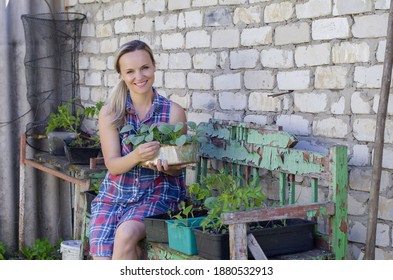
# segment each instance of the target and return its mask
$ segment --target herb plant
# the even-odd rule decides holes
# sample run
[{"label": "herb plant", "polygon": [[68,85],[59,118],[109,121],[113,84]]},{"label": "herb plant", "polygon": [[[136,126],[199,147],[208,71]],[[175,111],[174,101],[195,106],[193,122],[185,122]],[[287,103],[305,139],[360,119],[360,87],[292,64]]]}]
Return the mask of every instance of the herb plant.
[{"label": "herb plant", "polygon": [[221,214],[225,212],[241,211],[263,206],[266,199],[266,197],[262,192],[262,187],[256,185],[257,179],[256,177],[251,183],[244,182],[243,178],[238,177],[234,177],[225,173],[224,170],[203,179],[201,183],[195,183],[189,186],[189,190],[190,194],[195,196],[195,200],[203,201],[206,208],[209,209],[207,217],[200,223],[204,231],[208,231],[216,233],[224,233],[226,228],[221,219]]},{"label": "herb plant", "polygon": [[[125,125],[121,130],[120,133],[129,133],[126,142],[127,144],[131,144],[135,147],[143,143],[154,141],[158,141],[162,144],[171,145],[181,146],[190,143],[201,143],[206,142],[206,138],[203,131],[198,128],[195,122],[189,121],[185,123],[180,122],[175,125],[161,122],[150,125],[142,124],[138,131],[133,125],[129,124]],[[187,128],[190,134],[183,134],[183,129],[184,125],[187,125]]]},{"label": "herb plant", "polygon": [[98,146],[100,142],[98,135],[86,135],[81,129],[81,125],[84,118],[92,118],[98,115],[99,112],[104,103],[105,102],[99,102],[94,106],[86,107],[83,111],[81,107],[77,109],[75,115],[72,114],[72,103],[71,101],[57,107],[57,113],[51,113],[49,119],[48,124],[46,128],[46,133],[57,130],[63,130],[67,132],[75,133],[76,139],[71,142],[69,146],[81,146],[79,147],[88,146]]},{"label": "herb plant", "polygon": [[57,246],[52,246],[46,238],[44,239],[37,239],[32,247],[27,247],[27,246],[21,249],[21,252],[26,259],[31,260],[55,260],[60,259],[60,255]]}]

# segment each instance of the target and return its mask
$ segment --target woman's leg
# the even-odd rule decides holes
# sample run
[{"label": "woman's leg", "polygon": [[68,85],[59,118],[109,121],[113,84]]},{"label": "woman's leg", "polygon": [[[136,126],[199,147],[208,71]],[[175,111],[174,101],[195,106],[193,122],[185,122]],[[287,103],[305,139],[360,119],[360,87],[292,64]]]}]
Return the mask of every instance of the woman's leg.
[{"label": "woman's leg", "polygon": [[138,242],[144,238],[146,234],[145,227],[144,223],[137,221],[133,220],[125,221],[119,225],[116,231],[115,236],[114,246],[112,259],[116,260],[125,259],[135,259],[133,260],[139,259],[141,254],[140,250],[138,246]]}]

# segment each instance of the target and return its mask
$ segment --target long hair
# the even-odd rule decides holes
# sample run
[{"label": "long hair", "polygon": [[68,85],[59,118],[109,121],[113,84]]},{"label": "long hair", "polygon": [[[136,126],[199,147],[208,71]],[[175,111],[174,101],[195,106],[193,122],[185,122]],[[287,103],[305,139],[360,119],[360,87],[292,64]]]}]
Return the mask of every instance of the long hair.
[{"label": "long hair", "polygon": [[[123,80],[120,80],[112,89],[107,102],[109,106],[109,113],[114,116],[112,123],[115,127],[119,128],[124,124],[125,120],[125,114],[126,100],[128,92],[128,88]],[[155,61],[152,50],[147,44],[142,41],[138,40],[132,40],[122,45],[117,52],[115,58],[114,63],[114,67],[120,75],[120,67],[119,60],[124,54],[138,50],[145,50],[149,55],[151,59],[154,66],[155,66]]]}]

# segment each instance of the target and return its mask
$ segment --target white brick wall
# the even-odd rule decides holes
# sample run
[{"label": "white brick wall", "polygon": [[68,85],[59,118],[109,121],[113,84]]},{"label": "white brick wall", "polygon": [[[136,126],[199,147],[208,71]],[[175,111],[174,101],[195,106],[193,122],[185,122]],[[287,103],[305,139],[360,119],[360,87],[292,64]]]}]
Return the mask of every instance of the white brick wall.
[{"label": "white brick wall", "polygon": [[[160,93],[183,106],[186,110],[188,119],[198,123],[213,118],[281,125],[285,131],[307,138],[330,140],[348,146],[351,179],[349,201],[350,224],[349,229],[350,240],[363,243],[365,238],[368,190],[365,185],[371,175],[366,172],[360,176],[356,168],[371,168],[376,116],[378,108],[386,43],[389,0],[309,0],[305,1],[279,0],[124,0],[113,1],[73,0],[68,2],[68,10],[85,12],[88,18],[83,25],[80,48],[79,67],[82,99],[89,104],[105,99],[120,77],[113,69],[114,54],[120,45],[132,39],[142,39],[152,47],[157,64],[155,85]],[[393,246],[392,205],[393,193],[391,189],[393,166],[393,101],[390,97],[386,124],[383,166],[384,182],[381,186],[378,232],[378,257],[393,257]],[[276,93],[286,93],[276,97],[268,96]],[[350,257],[357,252],[349,252]],[[354,180],[357,175],[362,179]]]}]

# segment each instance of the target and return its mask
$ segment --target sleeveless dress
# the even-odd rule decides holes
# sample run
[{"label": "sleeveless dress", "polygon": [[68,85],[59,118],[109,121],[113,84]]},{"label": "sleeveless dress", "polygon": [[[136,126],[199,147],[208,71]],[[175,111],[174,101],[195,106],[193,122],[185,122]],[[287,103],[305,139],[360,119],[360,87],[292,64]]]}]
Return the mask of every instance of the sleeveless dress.
[{"label": "sleeveless dress", "polygon": [[[179,176],[172,176],[140,166],[136,166],[127,172],[119,175],[113,175],[108,172],[101,184],[99,189],[99,193],[92,203],[91,212],[91,217],[89,227],[90,253],[93,256],[112,257],[114,238],[116,228],[123,222],[129,220],[134,220],[143,222],[145,217],[163,213],[167,213],[168,209],[175,210],[178,204],[185,196],[184,169]],[[127,94],[126,111],[126,118],[128,123],[133,125],[138,131],[142,124],[150,125],[159,122],[169,122],[172,102],[168,99],[158,94],[153,87],[154,97],[152,106],[143,120],[140,120],[136,114],[129,94]],[[125,144],[128,135],[128,132],[124,134],[120,134],[121,148],[121,155],[123,156],[131,152],[133,148],[131,144]]]}]

